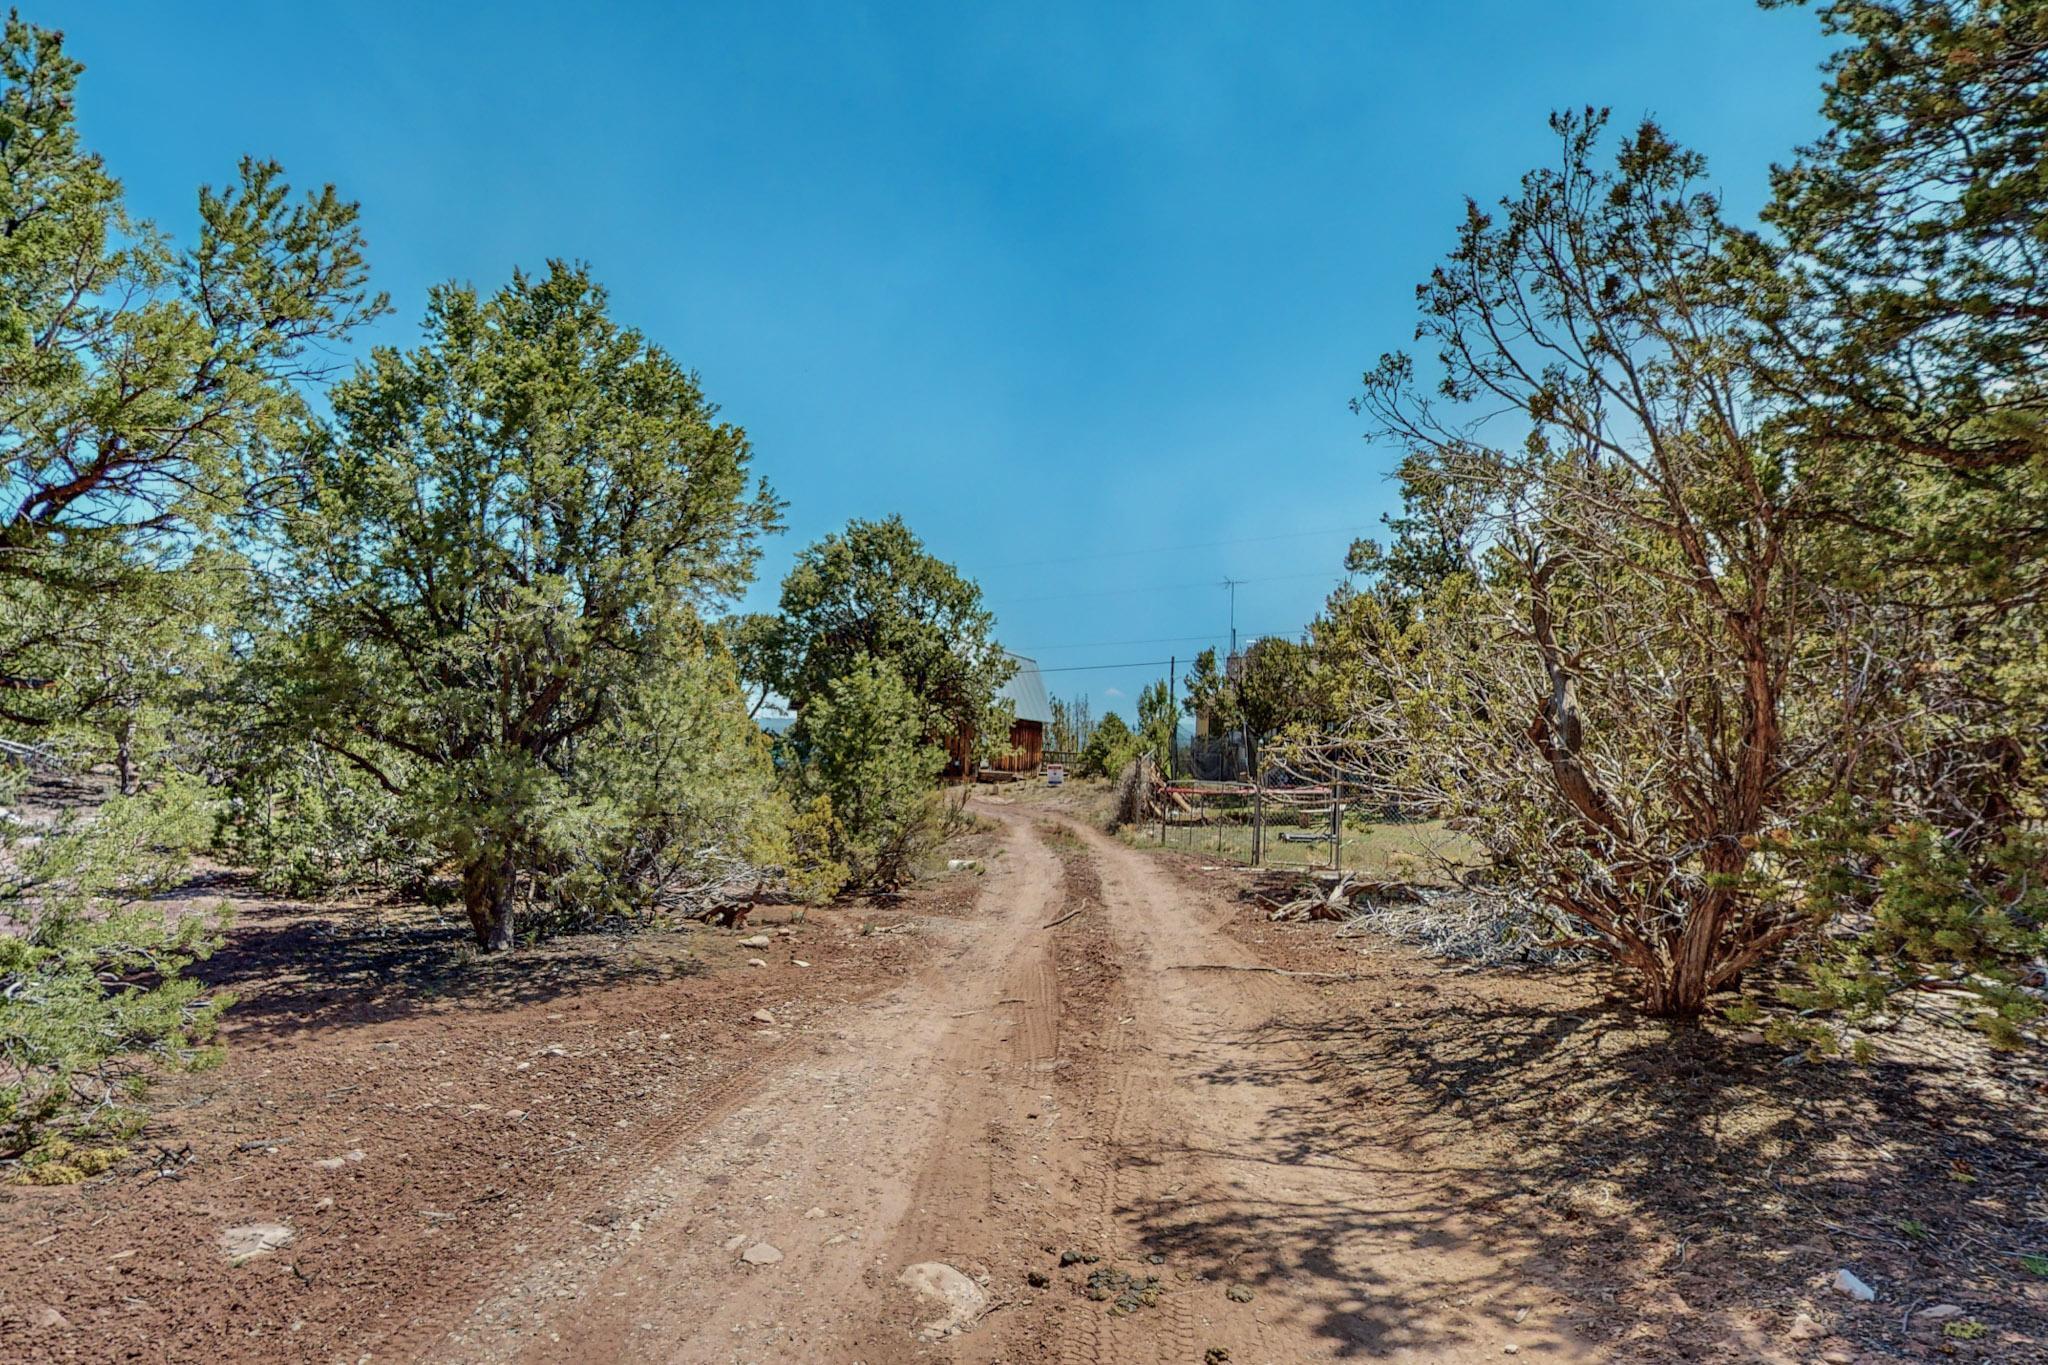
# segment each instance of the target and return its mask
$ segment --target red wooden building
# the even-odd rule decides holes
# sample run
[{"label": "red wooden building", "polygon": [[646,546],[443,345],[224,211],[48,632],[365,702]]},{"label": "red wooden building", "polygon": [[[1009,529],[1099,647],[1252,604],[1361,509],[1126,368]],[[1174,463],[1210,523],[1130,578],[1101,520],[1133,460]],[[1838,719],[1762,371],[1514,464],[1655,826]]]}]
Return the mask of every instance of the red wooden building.
[{"label": "red wooden building", "polygon": [[[1012,704],[1014,717],[1007,748],[989,757],[982,765],[984,770],[1019,774],[1034,773],[1042,766],[1046,732],[1051,720],[1050,700],[1035,661],[1011,654],[1018,667],[999,695]],[[971,733],[961,733],[948,741],[949,773],[959,774],[975,740]]]}]

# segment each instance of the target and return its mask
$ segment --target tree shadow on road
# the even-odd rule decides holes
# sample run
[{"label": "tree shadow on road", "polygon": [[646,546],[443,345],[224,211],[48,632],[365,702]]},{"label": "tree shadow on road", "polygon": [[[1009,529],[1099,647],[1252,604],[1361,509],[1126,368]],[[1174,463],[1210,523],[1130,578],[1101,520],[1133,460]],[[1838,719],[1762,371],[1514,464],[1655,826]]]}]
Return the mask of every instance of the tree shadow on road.
[{"label": "tree shadow on road", "polygon": [[[1363,1014],[1340,992],[1283,1007],[1257,1028],[1202,1039],[1204,1052],[1234,1059],[1197,1076],[1197,1088],[1251,1089],[1271,1097],[1260,1139],[1241,1151],[1201,1151],[1199,1138],[1139,1157],[1170,1163],[1194,1156],[1289,1171],[1244,1189],[1197,1189],[1129,1210],[1153,1250],[1225,1278],[1312,1287],[1322,1320],[1305,1325],[1356,1359],[1518,1343],[1521,1355],[1542,1354],[1534,1326],[1558,1324],[1627,1361],[1750,1359],[1777,1347],[1800,1359],[1847,1347],[1892,1355],[1917,1344],[1954,1356],[2017,1360],[2047,1339],[2048,1283],[2025,1268],[2023,1254],[2048,1254],[2048,1158],[2039,1067],[1922,1033],[1888,1039],[1874,1065],[1813,1064],[1727,1030],[1652,1021],[1568,978],[1494,974],[1391,979],[1360,991],[1376,1005]],[[1914,1304],[1955,1303],[1986,1332],[1967,1341],[1942,1337],[1940,1324],[1901,1325]],[[1844,1266],[1879,1288],[1878,1304],[1857,1307],[1823,1287]]]}]

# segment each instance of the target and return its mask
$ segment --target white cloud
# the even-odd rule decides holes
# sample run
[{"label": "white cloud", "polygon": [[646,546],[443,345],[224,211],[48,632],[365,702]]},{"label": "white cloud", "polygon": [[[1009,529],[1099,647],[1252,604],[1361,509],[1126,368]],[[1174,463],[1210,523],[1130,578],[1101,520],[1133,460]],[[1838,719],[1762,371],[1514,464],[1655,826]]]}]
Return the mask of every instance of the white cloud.
[{"label": "white cloud", "polygon": [[1126,695],[1122,690],[1115,687],[1111,687],[1106,689],[1103,695],[1110,698],[1121,698]]}]

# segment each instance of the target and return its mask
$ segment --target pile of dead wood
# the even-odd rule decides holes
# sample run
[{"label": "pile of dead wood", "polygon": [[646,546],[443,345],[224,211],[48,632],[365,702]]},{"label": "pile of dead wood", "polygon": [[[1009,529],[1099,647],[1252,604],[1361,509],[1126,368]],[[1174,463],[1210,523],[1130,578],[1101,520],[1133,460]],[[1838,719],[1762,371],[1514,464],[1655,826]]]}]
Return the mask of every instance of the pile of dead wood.
[{"label": "pile of dead wood", "polygon": [[1425,897],[1424,888],[1407,882],[1372,879],[1355,873],[1317,872],[1305,880],[1297,876],[1287,878],[1278,892],[1263,889],[1257,895],[1258,902],[1266,911],[1272,921],[1349,921],[1364,908],[1359,902],[1370,904],[1421,902]]},{"label": "pile of dead wood", "polygon": [[1139,757],[1124,768],[1117,781],[1112,829],[1156,819],[1161,809],[1161,803],[1168,795],[1159,764],[1147,753]]}]

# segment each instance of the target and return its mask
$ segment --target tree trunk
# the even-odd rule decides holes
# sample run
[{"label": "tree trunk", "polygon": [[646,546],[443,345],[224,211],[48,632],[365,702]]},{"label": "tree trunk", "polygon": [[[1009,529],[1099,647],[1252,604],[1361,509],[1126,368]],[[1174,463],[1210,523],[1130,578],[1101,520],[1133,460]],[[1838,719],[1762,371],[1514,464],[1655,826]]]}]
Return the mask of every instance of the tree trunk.
[{"label": "tree trunk", "polygon": [[117,769],[120,795],[134,795],[136,788],[134,758],[134,738],[136,723],[134,709],[125,709],[117,728]]},{"label": "tree trunk", "polygon": [[1707,1009],[1708,973],[1682,958],[1677,962],[1646,973],[1643,1000],[1644,1013],[1653,1017],[1689,1019],[1700,1017]]},{"label": "tree trunk", "polygon": [[516,864],[508,854],[500,857],[481,856],[464,867],[463,878],[464,902],[478,949],[485,953],[507,951],[513,947],[514,901],[517,881]]}]

